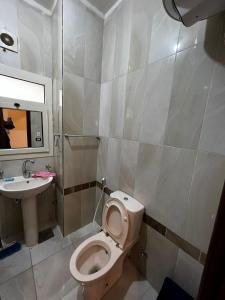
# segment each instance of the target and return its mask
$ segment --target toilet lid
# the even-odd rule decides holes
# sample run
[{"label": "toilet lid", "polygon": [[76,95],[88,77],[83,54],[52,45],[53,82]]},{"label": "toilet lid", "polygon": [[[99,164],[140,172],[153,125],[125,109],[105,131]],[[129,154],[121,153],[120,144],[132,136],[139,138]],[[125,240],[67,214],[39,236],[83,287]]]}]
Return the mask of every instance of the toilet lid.
[{"label": "toilet lid", "polygon": [[119,244],[120,248],[123,248],[127,239],[129,224],[129,220],[127,212],[123,204],[116,199],[109,199],[106,203],[103,210],[102,221],[102,225],[103,231],[107,233]]}]

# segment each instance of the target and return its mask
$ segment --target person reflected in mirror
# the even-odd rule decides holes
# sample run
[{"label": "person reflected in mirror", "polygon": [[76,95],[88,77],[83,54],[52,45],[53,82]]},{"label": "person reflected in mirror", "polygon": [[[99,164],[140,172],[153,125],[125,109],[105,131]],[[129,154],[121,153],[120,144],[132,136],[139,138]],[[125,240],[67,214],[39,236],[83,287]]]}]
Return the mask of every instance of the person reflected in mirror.
[{"label": "person reflected in mirror", "polygon": [[[5,127],[5,123],[7,123],[7,121],[4,121],[2,108],[0,108],[0,149],[11,149],[10,140],[10,139],[8,135]],[[6,125],[7,127],[7,124]]]}]

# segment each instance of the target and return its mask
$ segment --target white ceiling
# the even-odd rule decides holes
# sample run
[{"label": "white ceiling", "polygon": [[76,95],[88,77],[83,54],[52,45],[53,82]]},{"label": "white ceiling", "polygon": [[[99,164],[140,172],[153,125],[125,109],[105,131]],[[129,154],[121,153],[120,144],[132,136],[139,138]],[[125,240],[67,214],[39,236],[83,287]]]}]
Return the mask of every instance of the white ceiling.
[{"label": "white ceiling", "polygon": [[43,0],[45,1],[41,0],[36,0],[34,1],[41,5],[47,9],[51,11],[54,5],[55,0],[54,2],[54,0]]},{"label": "white ceiling", "polygon": [[118,3],[118,0],[88,0],[88,2],[92,4],[94,6],[102,13],[105,15],[112,7],[117,1]]},{"label": "white ceiling", "polygon": [[[81,2],[92,10],[99,16],[104,19],[105,17],[106,19],[109,14],[111,14],[114,9],[122,0],[80,0]],[[32,6],[40,10],[44,13],[48,15],[52,15],[54,9],[57,2],[57,0],[23,0]]]}]

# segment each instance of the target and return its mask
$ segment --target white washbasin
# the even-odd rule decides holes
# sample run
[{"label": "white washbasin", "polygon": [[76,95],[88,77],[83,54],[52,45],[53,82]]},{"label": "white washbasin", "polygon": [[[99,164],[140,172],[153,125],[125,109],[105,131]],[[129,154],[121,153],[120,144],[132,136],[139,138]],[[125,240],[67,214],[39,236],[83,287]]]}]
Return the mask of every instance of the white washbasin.
[{"label": "white washbasin", "polygon": [[47,179],[37,178],[24,178],[23,176],[14,177],[14,182],[5,182],[2,180],[0,180],[0,193],[8,198],[16,199],[20,199],[21,203],[23,218],[23,222],[25,242],[27,246],[32,247],[38,243],[38,228],[37,205],[37,201],[36,196],[41,193],[45,191],[50,185],[54,177],[45,178]]},{"label": "white washbasin", "polygon": [[21,199],[33,197],[44,191],[48,188],[51,183],[53,179],[53,177],[45,178],[47,179],[37,178],[25,178],[23,176],[15,177],[15,178],[13,182],[2,182],[2,184],[0,184],[0,192],[6,197],[16,199]]}]

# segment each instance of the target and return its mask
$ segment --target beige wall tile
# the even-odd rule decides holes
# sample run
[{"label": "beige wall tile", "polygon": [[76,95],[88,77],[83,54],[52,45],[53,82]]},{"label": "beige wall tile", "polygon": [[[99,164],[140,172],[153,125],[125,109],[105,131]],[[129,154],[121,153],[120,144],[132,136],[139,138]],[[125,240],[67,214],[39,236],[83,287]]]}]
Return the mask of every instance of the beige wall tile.
[{"label": "beige wall tile", "polygon": [[65,236],[80,228],[81,226],[81,192],[78,192],[74,193],[64,196],[64,234]]},{"label": "beige wall tile", "polygon": [[138,153],[139,147],[139,143],[134,141],[122,140],[121,147],[121,156],[120,177],[120,189],[127,193],[133,196],[135,184],[135,176],[137,164]]},{"label": "beige wall tile", "polygon": [[222,190],[225,178],[225,158],[224,156],[208,153],[200,153],[198,154],[193,176],[193,180],[190,192],[190,197],[187,214],[185,238],[191,243],[202,250],[203,252],[207,253],[209,243],[214,224]]},{"label": "beige wall tile", "polygon": [[140,138],[141,142],[145,143],[156,144],[163,144],[168,114],[170,103],[171,94],[173,79],[174,68],[175,56],[170,57],[151,64],[147,66],[146,85],[146,89],[144,109],[143,118],[141,122],[141,131]]},{"label": "beige wall tile", "polygon": [[203,266],[198,262],[188,255],[181,250],[179,250],[176,265],[173,276],[172,277],[174,281],[193,297],[196,298],[197,296],[198,291],[202,274],[203,270]]},{"label": "beige wall tile", "polygon": [[213,61],[202,48],[202,46],[196,46],[198,47],[187,49],[177,54],[176,59],[172,95],[169,112],[165,140],[165,144],[172,146],[186,148],[191,148],[196,149],[198,145],[207,99],[213,67]]}]

